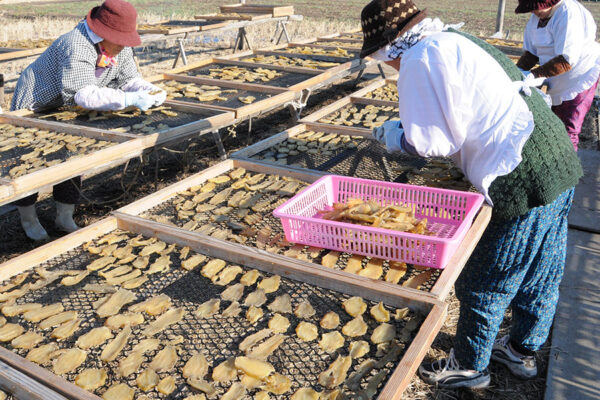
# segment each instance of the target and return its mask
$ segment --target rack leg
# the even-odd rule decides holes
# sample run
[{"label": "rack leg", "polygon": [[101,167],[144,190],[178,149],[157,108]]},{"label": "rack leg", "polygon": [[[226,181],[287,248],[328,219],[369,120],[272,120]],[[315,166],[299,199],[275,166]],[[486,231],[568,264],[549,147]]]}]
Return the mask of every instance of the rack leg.
[{"label": "rack leg", "polygon": [[178,46],[178,52],[173,64],[173,68],[175,68],[177,64],[180,57],[181,57],[183,64],[186,65],[188,64],[187,57],[185,52],[184,43],[185,37],[183,38],[177,38]]},{"label": "rack leg", "polygon": [[288,109],[291,115],[294,120],[294,122],[298,121],[300,119],[300,115],[302,110],[296,107],[292,104],[288,104]]},{"label": "rack leg", "polygon": [[235,53],[238,49],[239,45],[240,47],[240,41],[243,48],[243,42],[241,42],[241,29],[242,28],[238,29],[238,32],[235,43],[233,47],[233,53]]},{"label": "rack leg", "polygon": [[281,25],[281,21],[278,21],[277,24],[276,29],[273,36],[270,41],[270,42],[274,42],[276,39],[279,32],[280,27]]},{"label": "rack leg", "polygon": [[381,64],[378,64],[378,68],[381,76],[383,79],[386,79],[386,77],[385,73]]},{"label": "rack leg", "polygon": [[[252,50],[252,48],[248,39],[247,34],[245,28],[241,28],[243,32],[243,37],[244,41],[246,44],[249,50]],[[242,42],[242,48],[241,46],[240,50],[243,50],[243,44]]]},{"label": "rack leg", "polygon": [[353,84],[353,86],[355,86],[357,85],[364,74],[365,69],[364,68],[360,70]]},{"label": "rack leg", "polygon": [[220,131],[218,130],[212,132],[213,137],[217,146],[221,160],[225,160],[227,157],[221,137]]},{"label": "rack leg", "polygon": [[285,35],[286,41],[288,44],[291,40],[287,30],[287,22],[285,21],[279,21],[281,22],[283,34]]}]

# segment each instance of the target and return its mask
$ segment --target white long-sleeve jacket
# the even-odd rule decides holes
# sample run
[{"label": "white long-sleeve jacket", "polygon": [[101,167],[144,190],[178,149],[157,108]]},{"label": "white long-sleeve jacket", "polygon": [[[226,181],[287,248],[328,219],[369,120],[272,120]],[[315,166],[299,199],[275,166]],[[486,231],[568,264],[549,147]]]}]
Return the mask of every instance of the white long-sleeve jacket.
[{"label": "white long-sleeve jacket", "polygon": [[423,157],[442,156],[452,157],[474,186],[485,195],[488,202],[492,203],[488,193],[490,185],[496,177],[508,174],[514,170],[522,160],[521,155],[522,148],[534,129],[533,116],[519,93],[520,86],[516,86],[497,62],[479,46],[459,34],[447,32],[440,32],[427,37],[403,54],[398,80],[399,112],[407,142]]}]

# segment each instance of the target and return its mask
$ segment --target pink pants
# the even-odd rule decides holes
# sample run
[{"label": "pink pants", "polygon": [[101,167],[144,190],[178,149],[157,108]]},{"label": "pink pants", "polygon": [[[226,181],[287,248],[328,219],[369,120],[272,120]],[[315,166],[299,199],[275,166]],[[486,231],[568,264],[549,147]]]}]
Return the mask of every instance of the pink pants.
[{"label": "pink pants", "polygon": [[578,94],[574,99],[564,102],[557,106],[552,106],[552,110],[564,123],[568,134],[573,144],[575,151],[578,151],[579,136],[585,117],[589,110],[592,104],[597,86],[598,86],[598,80],[594,85],[588,89]]}]

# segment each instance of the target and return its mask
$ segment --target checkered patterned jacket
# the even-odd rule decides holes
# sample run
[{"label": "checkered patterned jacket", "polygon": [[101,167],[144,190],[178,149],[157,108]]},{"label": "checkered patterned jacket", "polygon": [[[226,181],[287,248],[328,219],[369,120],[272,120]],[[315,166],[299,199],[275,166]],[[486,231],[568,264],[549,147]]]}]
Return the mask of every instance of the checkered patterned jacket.
[{"label": "checkered patterned jacket", "polygon": [[95,85],[99,87],[120,88],[132,79],[139,77],[132,49],[127,47],[122,50],[117,57],[117,65],[106,68],[100,77],[96,78],[95,73],[98,54],[95,46],[88,36],[84,25],[81,21],[73,30],[61,36],[35,61],[24,70],[17,83],[11,105],[11,110],[26,109],[37,111],[58,107],[64,105],[74,105],[74,97],[78,90],[90,85]]}]

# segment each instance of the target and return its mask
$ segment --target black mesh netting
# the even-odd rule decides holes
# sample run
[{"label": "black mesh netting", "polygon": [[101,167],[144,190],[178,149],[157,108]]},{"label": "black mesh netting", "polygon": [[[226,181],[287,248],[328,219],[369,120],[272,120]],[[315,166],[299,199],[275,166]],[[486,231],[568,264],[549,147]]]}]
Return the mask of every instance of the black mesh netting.
[{"label": "black mesh netting", "polygon": [[[290,295],[293,308],[302,301],[308,301],[316,311],[315,315],[305,320],[317,325],[325,313],[332,311],[340,316],[340,328],[352,318],[342,309],[342,303],[348,296],[340,293],[282,277],[278,290],[267,295],[267,301],[263,307],[264,315],[253,325],[244,318],[247,307],[242,304],[242,314],[238,317],[224,317],[221,313],[230,303],[222,299],[219,312],[208,318],[198,318],[194,313],[202,302],[216,298],[227,286],[217,286],[201,275],[202,264],[192,271],[186,271],[180,267],[180,248],[168,254],[172,263],[168,272],[150,275],[149,280],[140,287],[132,290],[137,296],[136,303],[159,294],[167,294],[172,300],[171,308],[181,307],[186,311],[183,319],[154,336],[162,341],[157,350],[145,353],[144,360],[138,371],[126,377],[118,376],[119,364],[144,337],[141,333],[154,318],[147,315],[144,323],[134,327],[125,347],[114,361],[104,362],[99,359],[104,345],[89,350],[85,362],[74,371],[62,376],[72,382],[81,371],[88,368],[105,368],[108,374],[106,384],[94,392],[100,395],[112,384],[123,382],[136,389],[136,397],[142,393],[136,386],[136,377],[149,366],[155,355],[169,342],[175,341],[178,351],[178,359],[173,370],[159,373],[160,378],[172,375],[176,380],[176,390],[167,397],[154,390],[143,393],[151,399],[165,398],[174,399],[183,399],[194,392],[182,376],[182,369],[188,359],[196,352],[203,353],[213,368],[228,358],[243,355],[238,346],[244,338],[267,327],[273,313],[265,307],[278,296],[284,294]],[[361,337],[346,338],[344,346],[331,354],[325,353],[318,345],[318,340],[303,343],[295,333],[295,327],[301,321],[293,314],[285,314],[291,324],[284,342],[268,359],[278,372],[292,379],[292,389],[288,393],[270,398],[287,399],[298,388],[306,386],[319,390],[318,377],[337,357],[338,352],[346,356],[351,340],[368,340],[378,323],[367,312],[363,315],[369,331]],[[61,303],[65,310],[74,310],[82,320],[80,327],[73,336],[58,343],[60,348],[65,349],[75,346],[76,339],[92,329],[103,325],[103,320],[95,315],[93,303],[105,295],[83,290],[85,284],[101,282],[101,278],[94,272],[77,285],[68,287],[61,285],[60,278],[40,289],[28,293],[18,299],[17,303],[39,303],[44,304]],[[38,266],[48,271],[67,270],[85,270],[89,263],[100,256],[90,254],[80,246]],[[395,325],[402,355],[420,326],[424,316],[409,312],[408,316],[398,319],[392,318],[389,323]],[[18,323],[30,331],[42,333],[46,339],[40,344],[51,343],[50,330],[41,331],[36,324],[25,321],[21,316],[6,318],[12,323]],[[378,348],[371,343],[368,355],[353,361],[350,374],[367,358],[380,359],[386,351],[378,355]],[[361,380],[360,386],[364,388],[370,377],[383,370],[389,374],[398,363],[399,359],[373,371]],[[232,383],[214,383],[218,394],[222,395]],[[2,345],[25,357],[28,350],[12,348],[7,342]],[[256,283],[245,288],[240,304],[246,296],[256,289]],[[31,274],[24,283],[37,281],[37,274]],[[272,275],[261,271],[259,281]],[[242,275],[238,275],[229,285],[237,283]],[[42,366],[52,371],[51,362]],[[160,255],[152,254],[150,264]],[[345,388],[346,394],[353,398],[354,394]],[[387,307],[393,316],[397,309]],[[376,303],[367,301],[368,309]],[[135,247],[134,254],[138,253],[142,247]],[[117,244],[122,247],[126,245],[124,240]],[[319,334],[327,332],[319,326]],[[251,269],[242,266],[244,273]],[[210,382],[211,367],[207,378]],[[127,232],[129,238],[136,236]]]}]

